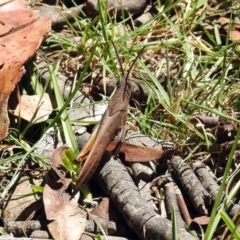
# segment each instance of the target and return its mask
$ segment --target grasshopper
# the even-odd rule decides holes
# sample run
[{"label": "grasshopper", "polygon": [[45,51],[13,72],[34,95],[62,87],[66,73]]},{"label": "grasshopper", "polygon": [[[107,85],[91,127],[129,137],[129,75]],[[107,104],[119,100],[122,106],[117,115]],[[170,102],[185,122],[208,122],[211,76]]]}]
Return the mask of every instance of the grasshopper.
[{"label": "grasshopper", "polygon": [[143,47],[130,67],[126,75],[125,74],[118,55],[115,45],[113,44],[121,69],[123,75],[123,79],[117,83],[117,88],[115,93],[109,102],[108,107],[103,115],[98,128],[92,136],[85,149],[83,154],[82,151],[78,157],[78,160],[81,161],[89,151],[88,155],[81,171],[78,177],[75,187],[75,191],[84,183],[88,182],[96,170],[103,155],[107,147],[110,142],[123,127],[127,118],[127,111],[131,95],[131,85],[128,79],[131,70],[140,55],[144,49]]}]

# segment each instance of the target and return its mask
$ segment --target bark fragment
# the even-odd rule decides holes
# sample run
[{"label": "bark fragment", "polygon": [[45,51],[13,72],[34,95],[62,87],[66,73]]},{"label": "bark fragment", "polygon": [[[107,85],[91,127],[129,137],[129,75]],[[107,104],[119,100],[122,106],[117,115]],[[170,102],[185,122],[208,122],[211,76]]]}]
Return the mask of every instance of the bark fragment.
[{"label": "bark fragment", "polygon": [[[133,182],[130,176],[123,165],[109,156],[108,154],[105,154],[96,173],[95,177],[98,183],[101,187],[109,196],[112,200],[124,218],[127,223],[135,232],[141,239],[152,239],[156,240],[165,239],[172,239],[172,226],[170,221],[163,218],[152,210],[149,206],[141,197],[137,188]],[[184,229],[182,228],[178,228],[178,235],[179,239],[196,239]]]},{"label": "bark fragment", "polygon": [[219,190],[219,186],[207,169],[206,169],[204,164],[198,161],[192,164],[193,170],[196,175],[202,184],[204,188],[208,191],[208,193],[212,196],[213,200],[215,200],[218,192]]},{"label": "bark fragment", "polygon": [[182,219],[178,205],[177,199],[174,186],[172,182],[171,183],[167,183],[164,187],[165,197],[165,202],[168,218],[168,219],[172,219],[171,218],[172,213],[174,210],[176,217],[177,226],[182,228],[186,227],[184,225],[183,219]]},{"label": "bark fragment", "polygon": [[196,128],[200,128],[200,124],[199,123],[196,119],[197,119],[203,124],[205,128],[213,128],[217,126],[219,119],[219,117],[208,116],[204,115],[197,115],[195,120],[193,117],[192,121]]},{"label": "bark fragment", "polygon": [[[211,195],[213,200],[215,201],[220,187],[219,186],[215,180],[214,180],[212,175],[210,171],[206,168],[204,164],[200,162],[197,162],[193,164],[193,169],[196,174],[201,182],[203,186]],[[233,217],[236,215],[239,215],[240,211],[240,207],[238,204],[230,203],[228,207],[227,206],[227,211],[230,216]],[[223,194],[222,199],[224,199],[224,195]]]},{"label": "bark fragment", "polygon": [[81,14],[81,10],[83,6],[84,5],[80,5],[76,7],[72,7],[66,10],[60,11],[60,9],[58,7],[54,6],[38,6],[33,9],[35,9],[40,11],[42,16],[47,17],[51,17],[52,21],[52,26],[53,28],[62,27],[65,23],[66,25],[66,21],[73,22],[74,20],[74,16],[78,16]]},{"label": "bark fragment", "polygon": [[184,199],[179,188],[176,191],[176,195],[178,204],[181,214],[183,218],[183,219],[187,225],[187,226],[191,226],[190,225],[192,221],[191,217],[190,216],[189,212]]},{"label": "bark fragment", "polygon": [[169,163],[173,171],[180,183],[187,193],[193,205],[198,212],[202,214],[207,215],[208,213],[207,207],[211,205],[211,197],[209,193],[204,189],[200,181],[198,180],[193,171],[188,164],[184,163],[181,157],[175,156],[174,157],[173,156],[169,162]]},{"label": "bark fragment", "polygon": [[233,140],[237,132],[237,126],[234,122],[227,119],[219,119],[219,123],[218,123],[215,135],[216,135],[216,139],[217,143],[221,144],[222,143]]},{"label": "bark fragment", "polygon": [[[111,0],[107,1],[107,9],[108,9],[115,12],[115,9],[119,15],[122,16],[123,12],[129,14],[131,14],[136,15],[142,12],[146,5],[147,1],[145,0],[136,1],[130,0],[126,0],[118,1]],[[84,10],[91,16],[95,16],[99,11],[98,1],[96,0],[87,0],[85,4]]]},{"label": "bark fragment", "polygon": [[[24,230],[24,233],[29,237],[31,233],[35,231],[46,231],[47,229],[47,222],[45,221],[31,220],[33,221],[10,221],[6,223],[5,228],[7,232],[11,232],[14,236],[22,236]],[[132,231],[123,223],[117,223],[113,221],[109,221],[98,217],[97,219],[100,224],[106,233],[109,234],[125,237],[128,237],[133,235]],[[93,220],[87,220],[85,231],[93,234],[97,234],[102,233],[101,230]],[[78,210],[84,213],[86,213],[82,210]]]}]

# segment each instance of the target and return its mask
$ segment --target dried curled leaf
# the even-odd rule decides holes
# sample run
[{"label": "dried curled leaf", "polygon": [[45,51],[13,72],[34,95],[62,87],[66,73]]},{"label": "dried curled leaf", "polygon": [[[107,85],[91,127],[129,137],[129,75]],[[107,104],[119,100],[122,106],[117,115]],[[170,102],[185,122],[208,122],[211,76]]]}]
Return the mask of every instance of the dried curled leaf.
[{"label": "dried curled leaf", "polygon": [[15,87],[15,86],[20,80],[25,72],[24,63],[32,57],[40,46],[43,38],[51,28],[51,18],[44,18],[40,19],[40,14],[36,12],[30,12],[24,7],[24,2],[19,0],[14,0],[7,3],[0,1],[0,24],[0,80],[0,87],[1,91],[0,98],[0,140],[4,139],[7,135],[9,123],[7,112],[7,107],[9,96]]},{"label": "dried curled leaf", "polygon": [[43,197],[44,207],[47,219],[50,221],[48,228],[54,239],[63,240],[67,239],[76,240],[80,239],[83,232],[85,228],[86,222],[86,217],[82,213],[78,211],[78,204],[77,199],[73,198],[71,200],[71,195],[66,191],[71,181],[71,179],[66,178],[59,168],[59,166],[62,166],[62,159],[64,156],[64,152],[70,148],[64,145],[54,150],[51,157],[52,169],[58,174],[52,174],[48,182],[44,187]]},{"label": "dried curled leaf", "polygon": [[52,111],[52,108],[51,101],[48,94],[46,93],[45,93],[42,98],[40,95],[31,95],[33,96],[26,95],[22,95],[19,103],[16,108],[14,112],[14,115],[18,117],[19,116],[27,121],[34,123],[38,123],[46,121],[49,117]]}]

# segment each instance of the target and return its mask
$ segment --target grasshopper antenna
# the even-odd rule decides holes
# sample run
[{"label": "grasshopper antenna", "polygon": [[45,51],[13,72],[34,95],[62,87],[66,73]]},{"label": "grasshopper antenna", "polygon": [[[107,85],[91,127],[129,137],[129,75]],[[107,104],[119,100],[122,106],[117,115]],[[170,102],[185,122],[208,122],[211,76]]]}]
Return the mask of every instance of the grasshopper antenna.
[{"label": "grasshopper antenna", "polygon": [[141,49],[134,61],[131,65],[125,77],[124,74],[125,76],[124,71],[124,70],[121,63],[120,58],[117,51],[116,47],[112,39],[111,40],[111,41],[115,50],[116,55],[121,68],[122,74],[123,78],[124,77],[125,81],[126,85],[125,83],[123,98],[124,100],[127,85],[127,81],[130,73],[137,60],[145,48],[145,46]]},{"label": "grasshopper antenna", "polygon": [[[140,51],[135,59],[131,65],[125,77],[125,82],[127,83],[128,78],[131,71],[137,60],[145,48],[147,46],[144,46]],[[127,85],[126,87],[127,84],[125,84],[124,93],[123,98],[124,100],[126,89]]]},{"label": "grasshopper antenna", "polygon": [[114,45],[112,38],[111,41],[113,45],[117,58],[121,68],[122,76],[123,78],[124,74],[124,70],[121,63],[120,58],[117,51],[115,44]]},{"label": "grasshopper antenna", "polygon": [[128,79],[130,73],[137,60],[145,48],[145,45],[140,51],[134,61],[131,65],[126,76],[126,79]]}]

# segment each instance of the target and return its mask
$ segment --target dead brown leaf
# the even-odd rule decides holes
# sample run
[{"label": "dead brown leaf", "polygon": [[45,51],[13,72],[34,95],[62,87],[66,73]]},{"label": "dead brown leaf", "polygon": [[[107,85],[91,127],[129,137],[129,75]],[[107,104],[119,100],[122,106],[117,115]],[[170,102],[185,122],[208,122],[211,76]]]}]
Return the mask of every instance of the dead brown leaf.
[{"label": "dead brown leaf", "polygon": [[232,24],[233,27],[237,29],[240,29],[240,23],[232,22],[232,20],[228,18],[224,17],[220,17],[218,20],[218,21],[222,26],[226,26],[230,24]]},{"label": "dead brown leaf", "polygon": [[[13,191],[11,199],[6,203],[6,207],[4,211],[5,212],[4,216],[4,220],[5,224],[10,221],[26,221],[27,219],[31,219],[31,216],[33,216],[38,208],[38,207],[42,207],[41,206],[37,200],[35,195],[29,195],[29,193],[33,193],[33,191],[31,187],[32,185],[29,180],[25,180],[25,181],[20,182]],[[42,180],[31,178],[31,181],[34,181],[34,184],[39,185],[40,185]]]},{"label": "dead brown leaf", "polygon": [[[72,240],[79,240],[85,228],[86,222],[86,217],[82,213],[78,211],[78,202],[74,197],[72,200],[70,194],[66,192],[71,180],[66,178],[62,173],[57,172],[57,176],[55,173],[55,177],[51,177],[48,183],[44,186],[43,199],[46,216],[49,221],[52,221],[48,224],[48,228],[54,239],[59,240],[71,239]],[[54,167],[53,170],[56,171],[58,167],[62,160],[63,152],[69,148],[67,146],[63,146],[55,150],[54,149],[51,159],[51,161]]]},{"label": "dead brown leaf", "polygon": [[202,217],[197,217],[193,219],[193,223],[194,222],[202,226],[207,225],[209,222],[210,217],[206,216],[200,216]]},{"label": "dead brown leaf", "polygon": [[[51,18],[44,18],[40,19],[40,14],[36,12],[31,12],[24,8],[24,2],[19,0],[14,0],[0,6],[0,53],[1,51],[0,60],[0,87],[1,91],[0,98],[0,141],[7,136],[9,121],[7,113],[7,105],[10,93],[12,92],[16,85],[20,80],[25,72],[24,63],[32,57],[40,46],[43,38],[51,28]],[[0,4],[6,2],[1,0]]]},{"label": "dead brown leaf", "polygon": [[[236,42],[240,40],[240,24],[238,23],[236,23],[232,22],[232,20],[228,18],[224,17],[220,17],[218,20],[218,21],[223,27],[226,32],[228,32],[229,31],[229,27],[231,27],[230,32],[230,35],[229,36],[231,41]],[[240,50],[240,46],[238,44],[237,49]]]},{"label": "dead brown leaf", "polygon": [[47,120],[52,111],[52,108],[51,101],[48,94],[46,93],[45,93],[42,98],[40,95],[31,95],[33,96],[26,95],[22,95],[19,103],[16,108],[14,112],[14,115],[18,117],[18,116],[26,120],[27,121],[34,123],[39,123]]},{"label": "dead brown leaf", "polygon": [[55,240],[64,240],[68,239],[75,240],[79,240],[85,229],[86,219],[84,215],[77,210],[78,206],[77,200],[74,199],[70,200],[71,196],[67,193],[62,191],[65,190],[65,186],[63,184],[60,188],[56,188],[59,184],[52,184],[51,182],[51,186],[47,184],[45,185],[44,190],[43,196],[45,212],[47,219],[52,222],[48,224],[48,228],[51,234]]},{"label": "dead brown leaf", "polygon": [[118,211],[117,211],[115,207],[111,201],[108,197],[104,197],[100,200],[102,201],[91,211],[91,214],[93,214],[103,219],[109,220],[110,221],[121,222],[122,220],[122,218]]},{"label": "dead brown leaf", "polygon": [[62,145],[53,151],[50,160],[51,160],[52,168],[58,176],[58,177],[64,181],[66,174],[66,172],[62,162],[63,152],[69,149],[70,148],[66,145]]},{"label": "dead brown leaf", "polygon": [[240,39],[240,31],[236,30],[232,30],[231,32],[231,36],[230,36],[232,41],[239,41]]}]

